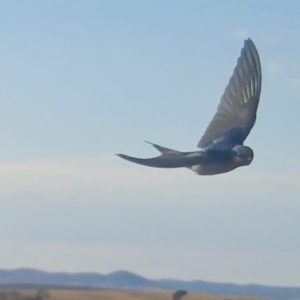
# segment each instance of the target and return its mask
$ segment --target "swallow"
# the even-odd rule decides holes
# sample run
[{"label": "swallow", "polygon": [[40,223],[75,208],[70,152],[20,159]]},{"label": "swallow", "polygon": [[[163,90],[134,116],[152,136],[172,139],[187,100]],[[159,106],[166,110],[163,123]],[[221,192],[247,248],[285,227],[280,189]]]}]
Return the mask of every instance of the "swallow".
[{"label": "swallow", "polygon": [[249,166],[252,162],[254,158],[254,152],[250,147],[243,145],[245,141],[256,121],[256,116],[260,98],[262,77],[260,59],[256,47],[251,39],[246,39],[242,48],[233,72],[222,96],[216,112],[205,130],[203,135],[197,145],[198,151],[183,152],[171,149],[146,141],[161,153],[160,155],[152,158],[138,158],[122,154],[116,154],[117,156],[130,162],[150,167],[161,168],[187,168],[199,175],[214,175],[226,173],[242,166]]}]

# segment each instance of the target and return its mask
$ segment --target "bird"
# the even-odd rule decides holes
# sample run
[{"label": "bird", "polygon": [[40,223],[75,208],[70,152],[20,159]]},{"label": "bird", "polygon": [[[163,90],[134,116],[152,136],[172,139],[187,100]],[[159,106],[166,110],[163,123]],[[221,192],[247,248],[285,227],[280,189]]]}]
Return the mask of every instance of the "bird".
[{"label": "bird", "polygon": [[182,300],[182,299],[186,294],[187,296],[187,291],[183,290],[179,290],[175,291],[172,295],[172,300]]},{"label": "bird", "polygon": [[117,156],[130,162],[149,167],[173,169],[174,168],[186,168],[199,175],[205,176],[223,174],[244,166],[249,166],[252,162],[254,158],[254,151],[248,146],[243,144],[255,124],[257,116],[257,111],[260,99],[262,81],[261,66],[259,55],[254,42],[249,38],[245,39],[233,72],[225,89],[218,105],[217,110],[205,130],[197,145],[198,150],[194,151],[184,152],[168,148],[146,141],[145,142],[151,145],[160,152],[160,155],[152,158],[139,158],[122,154],[116,154]]}]

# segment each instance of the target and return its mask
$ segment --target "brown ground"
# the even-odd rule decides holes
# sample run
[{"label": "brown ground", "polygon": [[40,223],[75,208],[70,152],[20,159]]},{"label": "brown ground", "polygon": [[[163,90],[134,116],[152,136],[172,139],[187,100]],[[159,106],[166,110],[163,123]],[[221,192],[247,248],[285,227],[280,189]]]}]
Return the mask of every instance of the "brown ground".
[{"label": "brown ground", "polygon": [[[49,299],[47,300],[170,300],[173,298],[171,296],[174,291],[166,292],[167,291],[147,292],[118,291],[108,290],[99,291],[83,290],[47,290],[50,297],[43,300]],[[218,296],[214,296],[205,294],[193,293],[189,293],[181,299],[183,300],[246,300],[259,300],[258,298],[242,297]],[[36,295],[36,290],[19,290],[18,288],[17,293],[19,293],[21,297],[18,299],[26,299],[26,297],[31,296],[31,297]],[[36,299],[35,297],[30,299]]]}]

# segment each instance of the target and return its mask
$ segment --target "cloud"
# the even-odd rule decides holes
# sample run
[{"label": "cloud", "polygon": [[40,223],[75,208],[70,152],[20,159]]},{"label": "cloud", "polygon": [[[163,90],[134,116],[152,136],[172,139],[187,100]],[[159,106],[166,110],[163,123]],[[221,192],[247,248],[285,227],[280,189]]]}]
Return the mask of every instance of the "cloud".
[{"label": "cloud", "polygon": [[127,166],[121,163],[117,163],[118,158],[111,156],[101,155],[103,156],[91,157],[72,158],[63,160],[43,160],[31,162],[0,162],[0,179],[3,190],[18,191],[25,191],[29,189],[42,190],[48,191],[53,190],[60,190],[63,186],[66,190],[72,186],[86,186],[97,185],[106,186],[111,185],[115,186],[122,185],[130,186],[148,183],[149,185],[154,184],[160,184],[172,182],[174,178],[162,176],[159,181],[155,180],[155,175],[152,171],[147,173],[143,176],[137,175],[141,172],[131,166]]},{"label": "cloud", "polygon": [[280,34],[276,33],[262,33],[261,35],[261,39],[263,39],[265,41],[272,42],[270,43],[275,43],[279,41],[280,39]]},{"label": "cloud", "polygon": [[243,39],[250,38],[255,35],[257,38],[265,42],[273,43],[277,43],[280,39],[281,35],[279,33],[269,32],[253,32],[250,30],[246,28],[241,28],[234,30],[230,33],[234,36]]},{"label": "cloud", "polygon": [[234,36],[245,39],[250,37],[251,33],[250,30],[243,28],[239,28],[241,29],[234,30],[233,33]]},{"label": "cloud", "polygon": [[[0,246],[1,257],[0,264],[6,268],[26,266],[53,270],[110,272],[119,269],[128,269],[151,277],[164,277],[193,278],[247,282],[257,280],[268,283],[293,282],[299,266],[294,263],[299,260],[299,231],[299,213],[300,173],[263,172],[253,167],[243,168],[224,175],[208,177],[200,177],[185,169],[171,170],[152,169],[132,164],[110,155],[100,155],[93,157],[75,157],[67,159],[29,161],[25,162],[0,162],[0,206],[2,213],[0,224],[1,241]],[[266,272],[259,277],[255,277],[263,262],[266,266]],[[273,273],[282,275],[275,280],[271,279]],[[283,268],[289,269],[284,273],[277,272]],[[266,262],[264,258],[273,256],[271,260]],[[183,267],[178,268],[178,260]],[[244,269],[252,270],[245,274]]]},{"label": "cloud", "polygon": [[299,89],[300,87],[300,78],[295,78],[290,81],[290,85],[291,87]]},{"label": "cloud", "polygon": [[264,173],[248,168],[242,168],[226,174],[216,176],[200,177],[186,169],[167,170],[163,169],[154,169],[128,163],[113,156],[101,155],[94,157],[76,157],[63,160],[43,160],[31,162],[0,162],[0,198],[2,203],[9,199],[40,198],[45,200],[58,199],[74,199],[111,198],[125,192],[132,193],[137,197],[142,198],[151,195],[164,195],[168,197],[176,196],[181,193],[185,195],[202,197],[223,195],[225,199],[227,195],[235,194],[254,187],[263,189],[276,183],[297,187],[300,180],[299,175],[284,173]]},{"label": "cloud", "polygon": [[[298,285],[297,276],[300,265],[299,255],[296,251],[280,253],[276,248],[271,251],[263,251],[253,248],[246,250],[242,247],[232,248],[225,245],[219,248],[205,245],[199,241],[195,246],[178,244],[142,245],[115,247],[103,245],[94,246],[88,245],[53,244],[41,243],[0,243],[1,254],[6,253],[0,265],[4,268],[16,268],[21,267],[41,268],[50,271],[91,272],[107,273],[119,270],[129,270],[150,278],[172,278],[194,280],[209,280],[221,282],[250,283],[255,283],[287,285]],[[262,270],[261,265],[265,266]]]},{"label": "cloud", "polygon": [[283,62],[277,61],[271,61],[267,62],[267,68],[269,73],[273,75],[280,73],[284,70],[285,66]]}]

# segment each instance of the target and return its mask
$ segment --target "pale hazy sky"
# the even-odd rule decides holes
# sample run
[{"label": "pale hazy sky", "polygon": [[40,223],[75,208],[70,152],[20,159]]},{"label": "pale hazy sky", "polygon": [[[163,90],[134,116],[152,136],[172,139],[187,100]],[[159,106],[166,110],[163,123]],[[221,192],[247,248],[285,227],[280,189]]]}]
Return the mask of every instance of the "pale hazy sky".
[{"label": "pale hazy sky", "polygon": [[[32,1],[2,0],[0,4],[0,128],[1,149],[0,154],[0,268],[31,267],[54,271],[95,271],[103,273],[124,269],[152,278],[200,279],[209,281],[299,286],[300,270],[300,137],[300,17],[300,0],[270,1],[130,0],[61,0]],[[263,74],[263,86],[257,124],[246,142],[255,150],[255,159],[252,165],[221,176],[200,177],[185,169],[171,170],[152,169],[129,163],[113,155],[119,152],[144,157],[156,155],[156,151],[142,141],[146,139],[179,150],[193,150],[213,114],[238,58],[243,41],[247,37],[253,38],[260,54]]]}]

